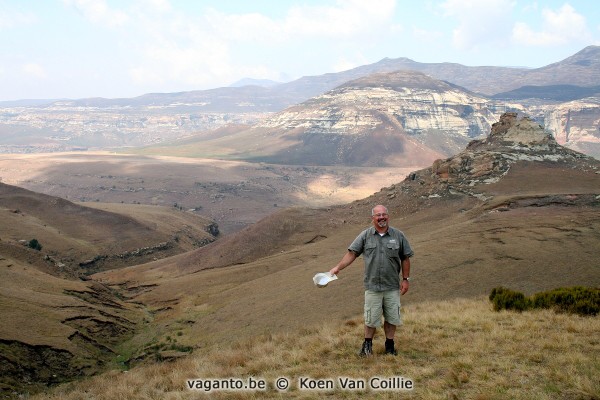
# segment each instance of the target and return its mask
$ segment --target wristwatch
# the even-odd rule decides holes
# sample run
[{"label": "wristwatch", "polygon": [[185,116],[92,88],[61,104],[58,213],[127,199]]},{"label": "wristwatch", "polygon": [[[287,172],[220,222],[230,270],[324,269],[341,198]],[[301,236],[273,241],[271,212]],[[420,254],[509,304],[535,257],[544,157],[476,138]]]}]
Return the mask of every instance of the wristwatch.
[{"label": "wristwatch", "polygon": [[410,281],[410,277],[403,277],[403,280]]}]

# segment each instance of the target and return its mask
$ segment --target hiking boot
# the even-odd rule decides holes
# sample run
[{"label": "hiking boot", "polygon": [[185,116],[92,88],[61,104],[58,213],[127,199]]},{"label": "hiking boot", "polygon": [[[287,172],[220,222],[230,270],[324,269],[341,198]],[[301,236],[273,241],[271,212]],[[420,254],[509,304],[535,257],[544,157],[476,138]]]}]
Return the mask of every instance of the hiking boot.
[{"label": "hiking boot", "polygon": [[372,341],[366,341],[366,339],[363,343],[359,356],[364,357],[372,356]]},{"label": "hiking boot", "polygon": [[388,343],[386,340],[385,347],[385,354],[388,354],[396,356],[397,355],[397,351],[395,349],[394,342]]}]

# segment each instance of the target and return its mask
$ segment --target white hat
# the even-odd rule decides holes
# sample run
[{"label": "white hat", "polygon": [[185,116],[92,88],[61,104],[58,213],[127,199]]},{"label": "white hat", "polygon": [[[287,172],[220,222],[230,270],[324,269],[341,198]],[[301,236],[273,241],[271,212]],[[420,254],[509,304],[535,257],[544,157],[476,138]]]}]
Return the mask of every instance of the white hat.
[{"label": "white hat", "polygon": [[323,287],[327,286],[327,284],[331,281],[338,279],[337,275],[333,275],[328,272],[324,273],[318,273],[313,277],[313,281],[316,286],[320,288]]}]

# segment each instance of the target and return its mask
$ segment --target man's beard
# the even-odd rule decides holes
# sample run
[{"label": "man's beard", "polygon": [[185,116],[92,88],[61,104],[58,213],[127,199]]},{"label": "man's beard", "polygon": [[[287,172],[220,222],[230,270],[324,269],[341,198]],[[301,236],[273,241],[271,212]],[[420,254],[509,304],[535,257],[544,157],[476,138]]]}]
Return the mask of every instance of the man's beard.
[{"label": "man's beard", "polygon": [[387,221],[385,220],[380,220],[382,221],[378,221],[377,224],[379,227],[383,228],[387,226]]}]

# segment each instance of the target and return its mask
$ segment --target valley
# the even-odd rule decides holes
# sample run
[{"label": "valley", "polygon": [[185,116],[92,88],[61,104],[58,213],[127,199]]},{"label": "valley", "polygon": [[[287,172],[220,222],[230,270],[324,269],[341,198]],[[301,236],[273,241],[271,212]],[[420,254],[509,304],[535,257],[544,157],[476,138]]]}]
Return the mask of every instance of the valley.
[{"label": "valley", "polygon": [[[100,374],[116,377],[124,370],[133,377],[140,369],[177,360],[200,360],[217,349],[234,347],[253,338],[311,332],[331,323],[355,326],[362,309],[361,259],[324,290],[313,287],[312,275],[331,269],[360,230],[367,226],[373,205],[387,205],[393,225],[405,231],[415,249],[410,293],[401,301],[413,310],[433,301],[445,303],[484,298],[493,287],[505,286],[528,294],[557,287],[581,285],[599,288],[600,230],[600,98],[596,92],[600,47],[591,46],[567,59],[535,70],[417,63],[407,59],[385,59],[376,64],[263,88],[256,86],[140,96],[134,99],[81,99],[0,104],[0,371],[0,394],[12,397],[26,396],[63,383]],[[570,82],[569,98],[559,96]]]},{"label": "valley", "polygon": [[306,206],[313,207],[344,203],[370,195],[382,187],[401,180],[411,171],[421,165],[379,168],[332,166],[315,166],[281,165],[212,159],[117,154],[105,152],[83,152],[79,153],[20,154],[0,157],[0,176],[1,182],[60,197],[85,204],[94,203],[145,204],[176,208],[191,213],[209,218],[218,224],[221,233],[226,234],[237,231],[282,208],[294,206]]}]

